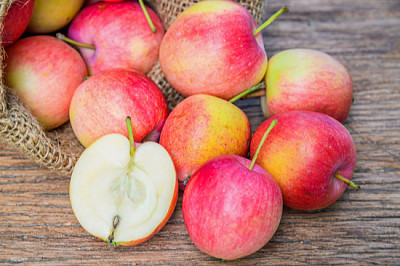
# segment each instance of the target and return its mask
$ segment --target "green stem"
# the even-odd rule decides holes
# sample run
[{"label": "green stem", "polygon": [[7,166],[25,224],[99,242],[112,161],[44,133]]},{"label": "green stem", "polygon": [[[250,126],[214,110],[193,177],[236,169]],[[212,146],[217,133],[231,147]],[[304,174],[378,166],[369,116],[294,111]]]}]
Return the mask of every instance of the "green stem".
[{"label": "green stem", "polygon": [[157,30],[152,21],[143,2],[143,0],[139,0],[140,5],[143,11],[147,21],[148,21],[148,23],[153,33],[157,32],[155,31]]},{"label": "green stem", "polygon": [[255,154],[254,154],[253,158],[249,167],[249,170],[252,170],[253,168],[259,153],[268,135],[273,128],[278,122],[275,118],[271,123],[269,127],[266,132],[265,132],[257,149]]},{"label": "green stem", "polygon": [[135,152],[135,145],[134,141],[133,132],[131,121],[131,118],[128,116],[126,119],[126,123],[128,131],[129,138],[130,144],[130,155],[132,158]]},{"label": "green stem", "polygon": [[359,191],[361,188],[361,186],[357,185],[351,181],[345,178],[336,172],[334,173],[334,177],[335,177],[349,185],[349,186],[353,188],[357,191]]},{"label": "green stem", "polygon": [[288,12],[289,10],[287,6],[282,7],[279,11],[274,14],[265,22],[255,30],[254,30],[253,34],[256,35],[269,25],[278,17],[282,14]]},{"label": "green stem", "polygon": [[263,82],[261,82],[256,85],[246,90],[229,100],[230,103],[233,103],[247,95],[251,93],[260,89],[265,88],[265,83]]},{"label": "green stem", "polygon": [[68,43],[82,47],[91,49],[95,50],[95,46],[92,44],[87,44],[79,42],[78,42],[67,37],[63,34],[61,33],[57,33],[56,36],[59,39]]}]

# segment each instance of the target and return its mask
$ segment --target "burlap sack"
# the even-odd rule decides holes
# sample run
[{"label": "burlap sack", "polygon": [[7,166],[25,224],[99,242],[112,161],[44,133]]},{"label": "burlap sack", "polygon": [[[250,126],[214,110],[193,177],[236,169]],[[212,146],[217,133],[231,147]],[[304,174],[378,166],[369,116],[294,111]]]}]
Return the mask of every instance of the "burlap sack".
[{"label": "burlap sack", "polygon": [[[23,152],[41,166],[54,170],[63,174],[70,175],[77,160],[84,149],[75,136],[69,123],[49,132],[44,131],[42,127],[23,104],[10,91],[4,84],[3,80],[4,72],[4,49],[1,49],[1,53],[0,62],[1,66],[0,95],[0,139],[11,145],[16,149]],[[165,29],[172,23],[179,13],[199,0],[154,0],[148,2],[158,14],[163,22]],[[159,63],[148,74],[162,89],[171,109],[184,98],[169,85],[161,71]],[[259,23],[261,22],[264,8],[264,0],[237,0],[250,11]],[[0,23],[6,14],[9,7],[14,0],[0,0]]]}]

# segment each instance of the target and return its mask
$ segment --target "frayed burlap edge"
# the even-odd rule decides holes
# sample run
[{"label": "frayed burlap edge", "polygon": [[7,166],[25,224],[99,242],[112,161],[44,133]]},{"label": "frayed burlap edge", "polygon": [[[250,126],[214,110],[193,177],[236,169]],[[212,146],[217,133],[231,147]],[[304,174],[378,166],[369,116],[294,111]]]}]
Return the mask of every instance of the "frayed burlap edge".
[{"label": "frayed burlap edge", "polygon": [[[69,176],[71,175],[74,166],[84,148],[75,137],[69,122],[58,128],[49,132],[44,131],[42,126],[38,122],[31,114],[26,106],[15,96],[11,92],[4,84],[4,63],[5,53],[3,48],[1,48],[0,61],[1,80],[0,81],[0,136],[1,140],[9,144],[16,149],[28,156],[41,166]],[[200,2],[197,0],[184,0],[180,1],[160,0],[154,0],[149,3],[159,15],[166,29],[183,10],[195,3]],[[148,74],[159,86],[162,90],[169,104],[171,110],[184,98],[169,85],[162,72],[158,62]],[[264,4],[264,0],[239,0],[238,2],[248,9],[260,24],[263,16]],[[0,0],[0,26],[4,17],[13,0],[5,1]],[[0,35],[0,45],[1,43],[1,33]]]}]

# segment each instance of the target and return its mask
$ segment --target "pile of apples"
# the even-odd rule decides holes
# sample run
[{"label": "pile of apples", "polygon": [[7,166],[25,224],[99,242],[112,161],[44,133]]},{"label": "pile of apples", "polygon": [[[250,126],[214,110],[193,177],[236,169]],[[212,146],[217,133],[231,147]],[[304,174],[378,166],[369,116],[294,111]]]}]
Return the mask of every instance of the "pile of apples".
[{"label": "pile of apples", "polygon": [[[228,0],[199,2],[186,9],[165,33],[158,15],[140,1],[119,0],[97,1],[69,0],[58,6],[44,0],[19,0],[12,3],[4,22],[3,44],[7,53],[5,82],[22,100],[45,129],[50,130],[70,121],[76,137],[86,148],[75,166],[70,183],[71,205],[80,224],[91,234],[113,245],[132,245],[142,243],[162,229],[174,211],[178,195],[178,187],[184,190],[182,206],[184,222],[190,237],[199,249],[214,257],[230,260],[240,258],[256,252],[270,240],[279,226],[284,205],[299,210],[315,210],[327,207],[338,199],[348,186],[359,189],[351,180],[356,161],[356,149],[351,136],[342,124],[349,115],[353,94],[351,77],[345,67],[334,58],[320,51],[305,49],[293,49],[280,52],[268,61],[261,30],[286,11],[285,6],[259,27],[248,11],[239,4]],[[267,86],[262,107],[267,118],[252,135],[247,115],[233,103],[242,96]],[[158,61],[170,84],[186,98],[169,113],[167,102],[159,87],[146,74]]]}]

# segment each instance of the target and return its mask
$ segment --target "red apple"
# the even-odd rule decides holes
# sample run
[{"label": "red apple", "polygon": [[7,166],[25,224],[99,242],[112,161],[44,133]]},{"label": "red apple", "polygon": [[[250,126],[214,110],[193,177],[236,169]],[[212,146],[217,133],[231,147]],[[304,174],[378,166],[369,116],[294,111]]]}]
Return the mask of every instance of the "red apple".
[{"label": "red apple", "polygon": [[33,13],[27,30],[32,33],[41,34],[50,33],[61,29],[69,23],[79,11],[84,4],[84,0],[59,0],[55,1],[41,0],[35,0]]},{"label": "red apple", "polygon": [[117,133],[127,136],[125,121],[126,116],[132,117],[134,140],[140,142],[146,137],[147,140],[158,140],[159,135],[168,113],[168,108],[166,100],[163,94],[157,85],[149,78],[143,74],[133,70],[123,69],[113,69],[100,72],[92,76],[81,84],[77,89],[72,99],[70,107],[70,118],[72,127],[75,134],[81,143],[86,147],[102,136],[112,133]]},{"label": "red apple", "polygon": [[234,105],[217,97],[200,94],[191,96],[187,98],[178,104],[168,117],[163,128],[160,139],[160,144],[165,147],[173,159],[177,172],[179,182],[182,190],[186,181],[193,173],[198,168],[209,159],[219,155],[232,154],[243,156],[247,156],[251,134],[250,122],[244,112]]},{"label": "red apple", "polygon": [[225,99],[229,99],[261,81],[265,74],[267,66],[267,58],[261,33],[254,34],[257,24],[249,12],[241,5],[232,1],[203,1],[188,8],[176,19],[168,30],[162,42],[160,50],[160,61],[162,70],[170,84],[178,91],[185,96],[202,93],[216,96]]},{"label": "red apple", "polygon": [[190,237],[196,246],[201,250],[214,257],[229,260],[240,258],[255,252],[264,246],[272,237],[279,225],[283,207],[282,195],[278,185],[270,174],[259,166],[254,165],[254,170],[249,170],[250,160],[234,155],[222,155],[209,160],[196,171],[189,181],[184,192],[182,206],[184,222]]},{"label": "red apple", "polygon": [[339,61],[327,54],[316,50],[304,49],[292,49],[278,53],[271,58],[268,64],[268,68],[265,80],[267,85],[266,104],[265,112],[266,116],[271,116],[288,111],[301,110],[314,111],[324,113],[331,116],[340,122],[344,122],[349,114],[353,96],[352,79],[348,71]]},{"label": "red apple", "polygon": [[164,35],[164,30],[161,22],[157,15],[150,8],[146,8],[147,11],[156,28],[156,32],[154,34],[139,3],[132,1],[117,3],[96,3],[86,7],[75,17],[70,26],[68,32],[68,37],[72,40],[92,46],[92,48],[78,47],[87,65],[89,73],[93,74],[106,69],[115,68],[127,68],[136,70],[142,73],[147,73],[153,66],[158,58],[161,41]]},{"label": "red apple", "polygon": [[43,124],[46,129],[52,129],[66,122],[69,118],[69,107],[71,99],[76,89],[83,81],[87,74],[85,63],[78,52],[63,42],[51,36],[34,36],[21,39],[17,41],[6,49],[7,56],[5,81],[8,86],[12,88],[22,101],[27,105],[34,116]]},{"label": "red apple", "polygon": [[329,116],[318,112],[302,111],[291,111],[274,116],[262,123],[253,136],[250,148],[250,155],[253,157],[263,134],[273,119],[278,120],[278,124],[270,134],[262,148],[256,162],[270,173],[278,183],[281,188],[285,205],[292,208],[302,210],[314,210],[327,207],[338,199],[346,189],[347,184],[338,178],[351,180],[356,161],[356,149],[351,136],[341,123]]},{"label": "red apple", "polygon": [[3,21],[2,30],[3,28],[2,37],[2,46],[6,47],[16,41],[23,34],[26,29],[28,25],[33,12],[34,0],[21,0],[17,1],[14,1],[9,8],[5,17]]}]

